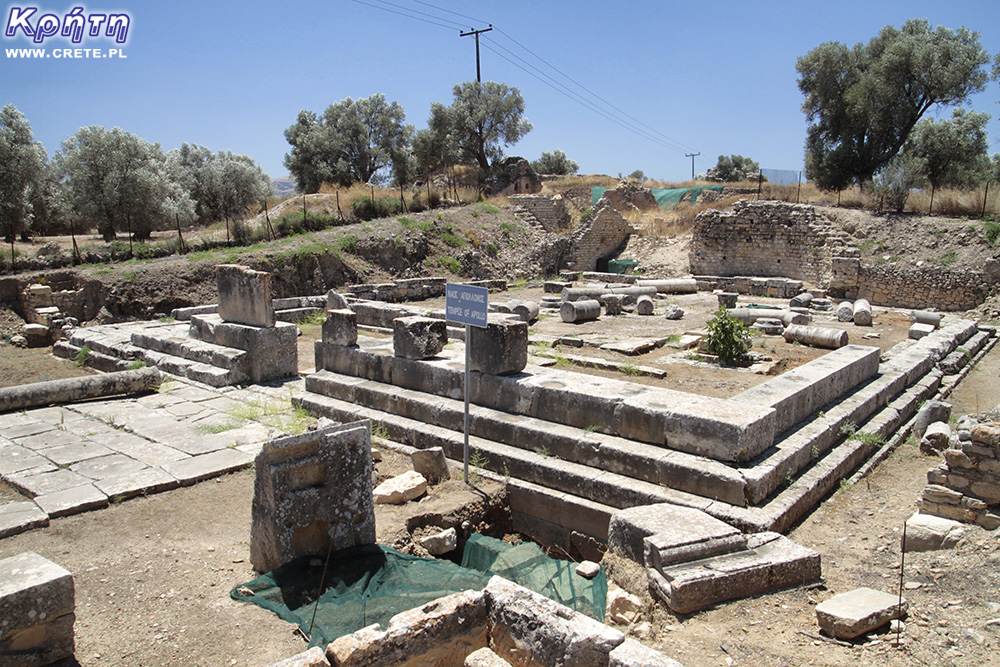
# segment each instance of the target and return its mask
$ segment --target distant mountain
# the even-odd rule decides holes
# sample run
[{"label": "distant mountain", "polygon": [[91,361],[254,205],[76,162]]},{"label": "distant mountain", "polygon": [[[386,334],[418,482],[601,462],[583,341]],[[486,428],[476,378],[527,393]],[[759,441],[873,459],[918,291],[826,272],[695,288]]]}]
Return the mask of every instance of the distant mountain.
[{"label": "distant mountain", "polygon": [[281,178],[272,179],[271,186],[272,194],[277,197],[283,197],[294,193],[296,185],[292,176],[279,177]]}]

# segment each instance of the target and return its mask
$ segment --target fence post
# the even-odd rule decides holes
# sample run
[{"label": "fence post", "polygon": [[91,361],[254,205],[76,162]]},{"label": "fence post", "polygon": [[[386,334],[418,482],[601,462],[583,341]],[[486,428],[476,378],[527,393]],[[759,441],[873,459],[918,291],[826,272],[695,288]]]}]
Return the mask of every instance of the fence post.
[{"label": "fence post", "polygon": [[763,175],[761,170],[758,175],[758,189],[756,198],[759,202],[761,192]]},{"label": "fence post", "polygon": [[990,181],[988,179],[985,186],[984,197],[983,205],[981,214],[981,218],[985,216],[986,207]]},{"label": "fence post", "polygon": [[796,204],[800,203],[800,195],[802,175],[801,169],[798,173],[798,181],[796,199]]}]

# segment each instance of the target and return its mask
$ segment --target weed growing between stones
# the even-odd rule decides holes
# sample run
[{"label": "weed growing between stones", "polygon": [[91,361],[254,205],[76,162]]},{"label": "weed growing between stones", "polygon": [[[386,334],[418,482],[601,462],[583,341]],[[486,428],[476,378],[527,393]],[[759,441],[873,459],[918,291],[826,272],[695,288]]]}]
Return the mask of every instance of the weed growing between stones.
[{"label": "weed growing between stones", "polygon": [[638,365],[630,362],[625,362],[619,366],[619,370],[626,375],[631,376],[636,376],[641,374],[641,371]]},{"label": "weed growing between stones", "polygon": [[739,361],[744,354],[750,350],[752,343],[748,328],[743,322],[730,316],[725,308],[720,308],[706,326],[709,333],[706,339],[707,348],[719,357],[721,363],[725,365],[732,365]]},{"label": "weed growing between stones", "polygon": [[311,326],[322,325],[326,318],[326,313],[322,310],[318,310],[315,312],[301,317],[295,322],[299,326]]},{"label": "weed growing between stones", "polygon": [[137,370],[146,367],[146,362],[142,360],[135,360],[127,365],[127,370]]},{"label": "weed growing between stones", "polygon": [[376,438],[383,440],[389,440],[389,433],[385,424],[374,420],[371,424],[371,434],[373,439]]},{"label": "weed growing between stones", "polygon": [[84,367],[91,353],[91,348],[84,346],[78,351],[74,358],[74,362],[76,366],[80,367]]}]

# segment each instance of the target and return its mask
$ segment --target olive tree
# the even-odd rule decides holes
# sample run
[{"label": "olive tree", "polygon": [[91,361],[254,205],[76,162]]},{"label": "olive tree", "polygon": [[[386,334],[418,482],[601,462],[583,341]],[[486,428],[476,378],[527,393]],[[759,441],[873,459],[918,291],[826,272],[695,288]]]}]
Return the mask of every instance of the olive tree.
[{"label": "olive tree", "polygon": [[963,108],[953,109],[952,119],[936,122],[931,119],[925,119],[916,124],[905,149],[923,162],[923,173],[931,187],[931,207],[935,189],[948,186],[965,187],[977,185],[989,178],[990,164],[988,153],[988,137],[985,127],[990,119],[990,114],[970,112]]},{"label": "olive tree", "polygon": [[542,152],[540,158],[531,163],[533,169],[540,174],[563,175],[573,174],[577,172],[579,168],[578,163],[568,158],[565,152],[559,149],[549,152]]},{"label": "olive tree", "polygon": [[852,183],[866,183],[900,151],[917,122],[933,105],[958,105],[972,94],[983,90],[988,78],[986,66],[990,59],[979,43],[979,34],[963,27],[955,30],[939,26],[932,29],[925,19],[908,20],[901,28],[886,26],[867,43],[849,47],[838,42],[828,42],[817,47],[797,60],[798,85],[805,98],[803,108],[809,123],[806,142],[806,169],[808,178],[825,190],[843,189]]},{"label": "olive tree", "polygon": [[751,175],[759,172],[760,168],[758,163],[750,158],[739,155],[730,155],[732,156],[719,155],[715,169],[715,177],[724,182],[737,182],[747,180]]},{"label": "olive tree", "polygon": [[397,161],[409,158],[413,127],[405,123],[405,111],[397,102],[387,102],[384,95],[377,94],[370,97],[356,100],[348,98],[329,106],[321,117],[310,111],[300,111],[295,123],[285,130],[285,138],[293,148],[285,157],[284,164],[295,178],[299,190],[308,193],[317,192],[323,183],[331,182],[346,186],[356,182],[371,182],[387,178],[385,171]]},{"label": "olive tree", "polygon": [[232,219],[240,217],[247,207],[264,201],[270,195],[270,179],[250,156],[224,151],[214,153],[206,147],[186,143],[167,154],[167,163],[171,178],[179,184],[194,203],[198,221],[204,224],[223,219]]},{"label": "olive tree", "polygon": [[0,226],[7,242],[13,242],[17,234],[26,240],[30,233],[33,219],[37,220],[45,204],[47,173],[47,155],[41,143],[33,140],[33,133],[25,116],[11,103],[0,108]]},{"label": "olive tree", "polygon": [[66,185],[68,202],[77,217],[85,224],[95,224],[105,240],[113,240],[119,232],[126,232],[137,240],[149,240],[152,230],[164,227],[183,211],[186,215],[193,207],[189,196],[168,174],[166,157],[158,144],[152,144],[118,127],[110,129],[100,126],[81,127],[75,135],[64,141],[54,160],[57,172]]}]

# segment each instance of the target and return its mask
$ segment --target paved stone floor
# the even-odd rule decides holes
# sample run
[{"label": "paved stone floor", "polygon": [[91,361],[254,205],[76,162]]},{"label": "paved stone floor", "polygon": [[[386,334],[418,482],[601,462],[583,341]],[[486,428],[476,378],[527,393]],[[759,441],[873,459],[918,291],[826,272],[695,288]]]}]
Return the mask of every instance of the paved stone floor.
[{"label": "paved stone floor", "polygon": [[135,495],[161,492],[250,466],[265,440],[281,432],[299,432],[310,419],[292,407],[290,397],[305,390],[301,379],[244,388],[213,388],[169,375],[156,392],[132,397],[117,397],[23,411],[0,415],[0,478],[31,500],[0,503],[0,538],[48,524],[49,519],[95,509]]}]

